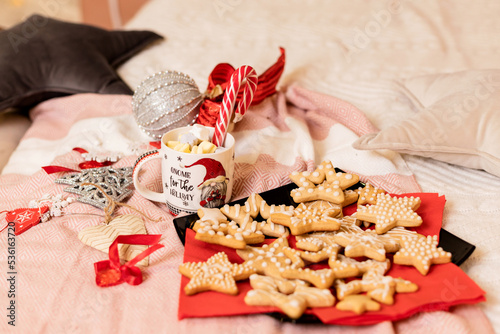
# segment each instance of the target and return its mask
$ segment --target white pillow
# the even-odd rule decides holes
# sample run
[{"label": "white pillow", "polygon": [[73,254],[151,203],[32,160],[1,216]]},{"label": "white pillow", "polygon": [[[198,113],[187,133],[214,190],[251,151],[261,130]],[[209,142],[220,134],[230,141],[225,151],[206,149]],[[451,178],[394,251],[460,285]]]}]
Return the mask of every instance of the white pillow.
[{"label": "white pillow", "polygon": [[402,83],[406,95],[420,112],[413,117],[379,132],[365,135],[360,138],[353,144],[354,148],[364,150],[388,149],[402,153],[418,155],[471,168],[482,169],[500,177],[500,70],[478,70],[426,76],[409,79]]}]

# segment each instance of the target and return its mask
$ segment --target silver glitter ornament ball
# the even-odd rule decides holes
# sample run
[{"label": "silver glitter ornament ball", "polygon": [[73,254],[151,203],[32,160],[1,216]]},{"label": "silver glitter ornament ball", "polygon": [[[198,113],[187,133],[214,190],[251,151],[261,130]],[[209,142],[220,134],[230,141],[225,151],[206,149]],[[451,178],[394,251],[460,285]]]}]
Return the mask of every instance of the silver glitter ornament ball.
[{"label": "silver glitter ornament ball", "polygon": [[182,73],[174,71],[163,71],[155,74],[145,79],[137,88],[133,95],[132,104],[135,119],[140,129],[145,132],[148,136],[158,140],[167,132],[172,129],[185,126],[193,123],[197,117],[203,97],[193,79]]}]

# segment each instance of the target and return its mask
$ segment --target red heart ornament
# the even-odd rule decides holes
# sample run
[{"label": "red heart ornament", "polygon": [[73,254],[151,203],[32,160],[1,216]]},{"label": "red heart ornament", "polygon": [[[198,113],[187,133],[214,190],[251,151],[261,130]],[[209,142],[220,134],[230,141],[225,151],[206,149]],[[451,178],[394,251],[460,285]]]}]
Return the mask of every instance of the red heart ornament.
[{"label": "red heart ornament", "polygon": [[21,234],[33,226],[37,225],[41,220],[42,216],[49,211],[49,206],[45,206],[38,208],[21,208],[10,211],[6,214],[6,221],[15,223],[15,235],[19,235]]}]

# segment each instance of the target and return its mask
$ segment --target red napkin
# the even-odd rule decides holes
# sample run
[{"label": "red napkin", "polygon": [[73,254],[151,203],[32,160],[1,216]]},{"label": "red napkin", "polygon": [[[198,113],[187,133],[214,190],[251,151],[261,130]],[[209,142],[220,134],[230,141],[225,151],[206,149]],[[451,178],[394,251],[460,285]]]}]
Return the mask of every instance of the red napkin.
[{"label": "red napkin", "polygon": [[[419,312],[443,310],[447,310],[452,306],[460,304],[474,304],[485,300],[485,292],[458,267],[452,263],[437,265],[433,265],[426,276],[421,275],[414,267],[393,264],[388,274],[394,277],[401,277],[419,285],[419,291],[412,293],[400,293],[395,295],[395,303],[391,305],[381,304],[381,311],[365,313],[359,316],[352,312],[340,311],[334,307],[309,309],[305,312],[316,315],[323,323],[345,325],[368,325],[386,321],[394,321],[406,318]],[[237,297],[209,291],[190,296],[186,296],[183,289],[190,279],[182,276],[181,283],[178,318],[226,316],[273,312],[280,312],[278,308],[247,306],[244,302],[244,297],[251,288],[248,280],[238,282],[239,293]],[[421,227],[414,229],[419,233],[426,235],[438,235],[441,227],[444,206],[446,201],[444,197],[433,193],[421,193],[417,194],[407,194],[403,196],[420,196],[422,203],[417,212],[422,218],[424,222]],[[195,232],[188,229],[186,235],[184,262],[194,262],[205,261],[214,254],[221,251],[226,252],[230,261],[236,263],[244,262],[233,249],[221,246],[209,244],[194,239]],[[350,214],[357,208],[353,205],[345,209],[344,214]],[[289,244],[295,244],[292,237]],[[267,244],[273,240],[266,240]]]}]

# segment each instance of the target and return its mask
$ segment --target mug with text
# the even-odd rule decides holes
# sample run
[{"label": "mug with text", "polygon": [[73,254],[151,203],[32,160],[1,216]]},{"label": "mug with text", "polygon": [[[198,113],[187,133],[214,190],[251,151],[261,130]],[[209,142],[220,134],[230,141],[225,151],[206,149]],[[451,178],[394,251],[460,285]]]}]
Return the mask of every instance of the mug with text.
[{"label": "mug with text", "polygon": [[[166,145],[168,141],[176,141],[180,135],[190,131],[190,126],[169,131],[161,138],[161,149],[146,153],[139,158],[134,166],[133,177],[135,189],[144,197],[153,201],[166,203],[170,211],[175,215],[181,212],[196,213],[199,208],[212,208],[221,206],[229,202],[232,194],[234,167],[234,138],[231,134],[227,134],[224,144],[213,153],[197,154],[176,151]],[[163,193],[152,191],[140,183],[139,173],[143,165],[153,159],[162,159],[161,166],[162,183]],[[213,136],[213,128],[209,128]]]}]

